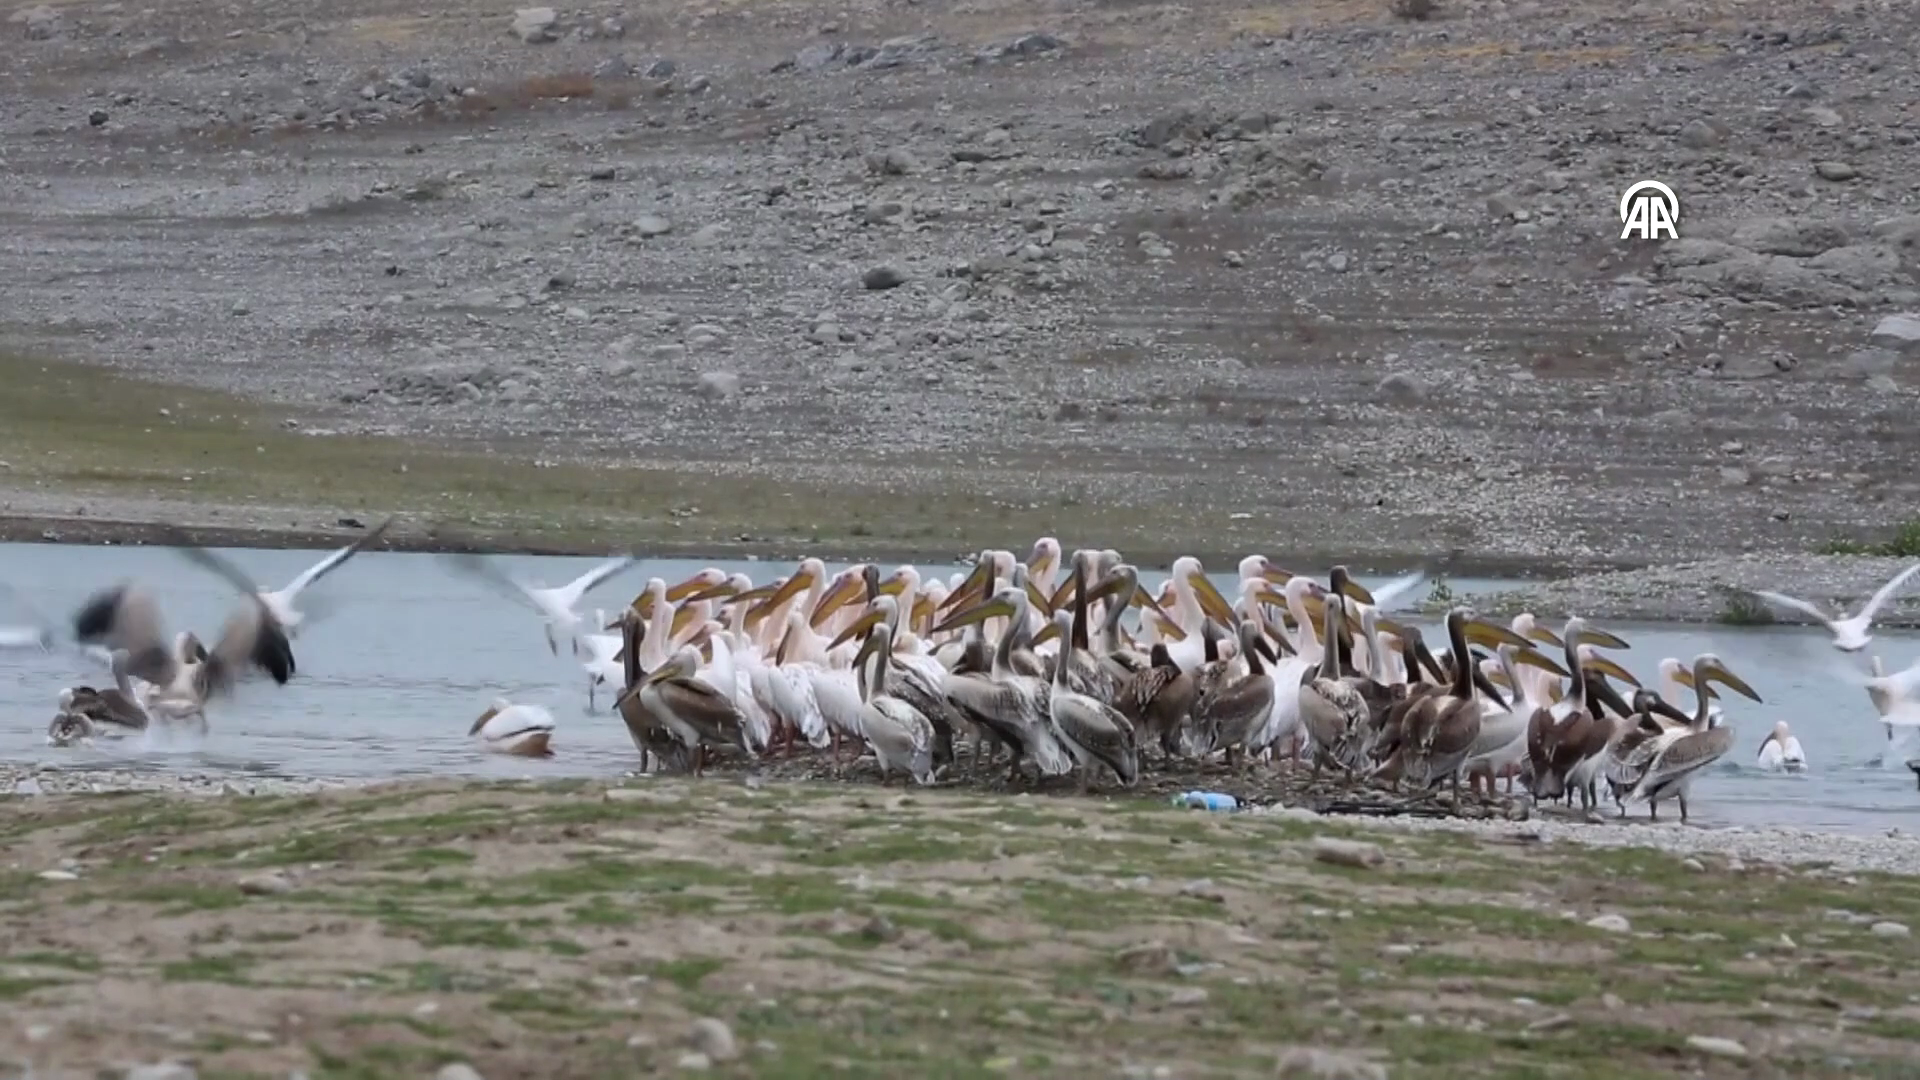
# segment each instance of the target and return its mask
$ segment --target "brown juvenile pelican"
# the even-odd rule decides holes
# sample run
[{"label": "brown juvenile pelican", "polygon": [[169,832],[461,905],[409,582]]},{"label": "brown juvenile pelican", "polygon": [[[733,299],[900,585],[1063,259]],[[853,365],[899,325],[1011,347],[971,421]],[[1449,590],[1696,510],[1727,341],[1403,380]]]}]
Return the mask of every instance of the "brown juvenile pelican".
[{"label": "brown juvenile pelican", "polygon": [[1236,766],[1235,755],[1267,721],[1272,711],[1277,689],[1274,678],[1262,663],[1276,661],[1256,621],[1249,619],[1238,624],[1241,652],[1246,658],[1248,672],[1244,676],[1224,680],[1194,706],[1190,721],[1195,748],[1203,755],[1224,747],[1229,767]]},{"label": "brown juvenile pelican", "polygon": [[1192,673],[1183,671],[1172,659],[1165,643],[1154,643],[1150,653],[1150,664],[1123,682],[1115,694],[1114,706],[1135,725],[1137,741],[1141,742],[1150,737],[1157,740],[1164,754],[1170,757],[1176,752],[1175,737],[1189,717],[1198,695],[1198,686]]},{"label": "brown juvenile pelican", "polygon": [[1030,596],[1018,585],[1003,586],[993,599],[949,617],[939,630],[974,624],[997,616],[1010,622],[995,647],[989,673],[950,676],[943,687],[948,699],[977,730],[989,734],[1012,751],[1011,776],[1018,776],[1021,760],[1031,758],[1041,776],[1065,774],[1072,768],[1072,760],[1053,732],[1048,711],[1049,683],[1015,668],[1014,648],[1030,609]]},{"label": "brown juvenile pelican", "polygon": [[[1457,800],[1460,768],[1466,763],[1480,735],[1484,713],[1474,695],[1480,673],[1467,646],[1471,639],[1496,648],[1503,643],[1531,649],[1526,640],[1506,628],[1478,621],[1467,609],[1455,608],[1446,617],[1454,682],[1446,695],[1428,695],[1417,700],[1402,719],[1402,748],[1404,776],[1422,787],[1443,779],[1449,780]],[[1495,692],[1488,697],[1505,708],[1505,701]]]},{"label": "brown juvenile pelican", "polygon": [[732,700],[696,676],[700,666],[699,652],[691,646],[683,646],[665,665],[645,677],[636,693],[641,703],[692,756],[692,772],[696,777],[703,771],[708,745],[731,745],[751,757],[742,716]]},{"label": "brown juvenile pelican", "polygon": [[1350,733],[1367,722],[1367,704],[1357,688],[1341,676],[1339,638],[1342,631],[1343,595],[1331,591],[1324,601],[1321,662],[1317,672],[1299,687],[1300,713],[1313,747],[1313,775],[1317,777],[1323,765],[1329,762],[1339,763],[1338,748],[1345,744]]},{"label": "brown juvenile pelican", "polygon": [[1698,700],[1693,722],[1684,729],[1671,730],[1657,737],[1654,752],[1645,769],[1628,790],[1623,801],[1623,809],[1644,800],[1654,814],[1658,799],[1670,796],[1678,801],[1683,825],[1687,819],[1686,794],[1694,775],[1726,754],[1733,744],[1734,733],[1730,725],[1710,727],[1709,708],[1712,692],[1710,683],[1717,682],[1759,703],[1759,695],[1712,654],[1702,654],[1696,657],[1691,671],[1681,678],[1697,692]]}]

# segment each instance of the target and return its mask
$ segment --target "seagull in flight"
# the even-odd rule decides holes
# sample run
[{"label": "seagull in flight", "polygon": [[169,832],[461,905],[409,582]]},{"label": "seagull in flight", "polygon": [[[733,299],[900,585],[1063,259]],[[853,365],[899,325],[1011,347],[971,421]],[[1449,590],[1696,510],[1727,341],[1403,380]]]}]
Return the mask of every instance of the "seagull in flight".
[{"label": "seagull in flight", "polygon": [[1833,647],[1845,652],[1860,652],[1871,642],[1870,625],[1873,617],[1901,586],[1920,570],[1920,563],[1916,563],[1897,575],[1875,593],[1858,613],[1850,618],[1840,615],[1830,616],[1809,602],[1775,592],[1751,589],[1753,595],[1769,603],[1803,612],[1825,625],[1834,636]]},{"label": "seagull in flight", "polygon": [[483,557],[468,552],[445,556],[454,568],[493,586],[507,595],[526,601],[544,618],[546,635],[552,652],[558,656],[558,642],[563,635],[577,652],[576,632],[584,620],[574,608],[587,593],[639,561],[633,556],[619,556],[602,563],[565,585],[549,588],[529,584],[509,576]]}]

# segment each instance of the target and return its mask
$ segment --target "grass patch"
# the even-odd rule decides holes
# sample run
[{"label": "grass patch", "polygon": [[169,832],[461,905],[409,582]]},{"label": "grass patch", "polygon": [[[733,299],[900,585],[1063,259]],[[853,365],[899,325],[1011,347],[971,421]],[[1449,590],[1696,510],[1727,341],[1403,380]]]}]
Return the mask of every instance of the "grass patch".
[{"label": "grass patch", "polygon": [[1776,618],[1765,602],[1743,591],[1729,589],[1724,592],[1723,606],[1716,621],[1724,625],[1739,626],[1765,626],[1775,624]]},{"label": "grass patch", "polygon": [[1880,540],[1866,540],[1844,537],[1835,537],[1816,549],[1816,553],[1828,555],[1915,558],[1920,556],[1920,519],[1906,521],[1895,527],[1889,536]]},{"label": "grass patch", "polygon": [[[852,483],[813,487],[784,477],[723,474],[692,458],[649,467],[612,464],[583,448],[573,460],[556,458],[563,445],[549,438],[429,444],[397,437],[326,435],[338,418],[329,411],[250,401],[216,391],[147,381],[93,366],[0,352],[0,430],[7,433],[8,484],[82,495],[133,496],[179,506],[181,520],[202,520],[217,507],[300,507],[367,516],[399,511],[447,540],[535,551],[602,553],[610,546],[699,551],[703,558],[740,550],[746,534],[754,551],[769,545],[837,544],[862,550],[949,551],[1004,544],[1008,536],[1095,535],[1149,563],[1168,550],[1207,550],[1222,537],[1201,531],[1190,511],[1175,505],[1114,505],[1095,499],[1067,508],[967,491],[964,473],[928,472],[925,486],[915,491]],[[405,545],[411,523],[389,539]]]}]

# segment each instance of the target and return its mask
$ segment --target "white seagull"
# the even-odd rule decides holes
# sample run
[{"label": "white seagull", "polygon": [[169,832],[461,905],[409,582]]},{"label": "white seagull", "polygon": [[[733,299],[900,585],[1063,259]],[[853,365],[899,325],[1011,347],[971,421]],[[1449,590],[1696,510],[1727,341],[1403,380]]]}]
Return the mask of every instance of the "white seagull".
[{"label": "white seagull", "polygon": [[560,635],[568,639],[571,647],[583,618],[574,609],[585,594],[638,561],[634,556],[620,556],[603,563],[563,586],[548,588],[526,584],[507,575],[480,556],[463,553],[445,556],[453,566],[528,602],[544,617],[547,640],[554,654],[558,656]]},{"label": "white seagull", "polygon": [[1838,615],[1831,617],[1809,602],[1774,592],[1762,590],[1752,590],[1753,595],[1775,605],[1792,608],[1807,614],[1826,626],[1834,636],[1834,647],[1847,652],[1859,652],[1871,642],[1870,626],[1872,618],[1900,587],[1920,569],[1920,563],[1916,563],[1897,575],[1873,595],[1859,613],[1851,617]]}]

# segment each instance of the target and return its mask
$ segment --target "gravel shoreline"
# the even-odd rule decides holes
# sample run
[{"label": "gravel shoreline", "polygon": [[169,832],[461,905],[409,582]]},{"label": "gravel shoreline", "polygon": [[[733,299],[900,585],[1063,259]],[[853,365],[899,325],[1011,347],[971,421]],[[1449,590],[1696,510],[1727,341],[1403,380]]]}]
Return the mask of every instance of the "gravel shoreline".
[{"label": "gravel shoreline", "polygon": [[[1562,843],[1612,848],[1644,847],[1679,855],[1707,857],[1753,864],[1796,865],[1819,864],[1836,873],[1876,872],[1920,876],[1920,837],[1895,829],[1881,837],[1780,827],[1696,828],[1664,823],[1564,821],[1538,815],[1526,822],[1408,817],[1386,818],[1318,814],[1300,807],[1273,807],[1247,811],[1292,820],[1327,822],[1388,831],[1452,831],[1519,842]],[[116,769],[65,768],[8,764],[0,766],[0,792],[27,797],[135,792],[184,797],[290,797],[351,788],[445,788],[445,779],[258,778],[205,773],[147,773]],[[475,790],[497,787],[497,782],[475,782]],[[848,797],[857,797],[859,789],[849,788]]]},{"label": "gravel shoreline", "polygon": [[[1746,626],[1812,624],[1810,618],[1795,610],[1772,607],[1746,594],[1742,590],[1768,589],[1854,614],[1880,587],[1918,560],[1911,558],[1840,555],[1748,555],[1740,557],[1576,576],[1508,591],[1473,596],[1472,603],[1480,614],[1507,617],[1528,611],[1553,620],[1574,614],[1595,620],[1730,624]],[[1920,628],[1920,585],[1913,584],[1884,604],[1874,621],[1877,627]]]}]

